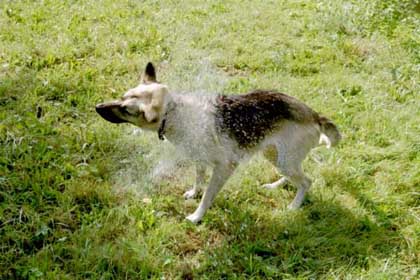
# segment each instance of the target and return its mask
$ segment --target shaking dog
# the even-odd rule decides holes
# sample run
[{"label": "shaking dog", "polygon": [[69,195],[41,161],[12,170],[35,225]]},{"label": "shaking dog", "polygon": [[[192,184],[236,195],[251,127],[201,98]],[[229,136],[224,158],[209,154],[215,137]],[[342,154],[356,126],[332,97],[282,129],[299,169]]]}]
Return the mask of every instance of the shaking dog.
[{"label": "shaking dog", "polygon": [[335,124],[329,119],[319,114],[300,101],[285,94],[267,90],[257,90],[241,95],[221,95],[202,98],[196,96],[171,93],[167,85],[157,82],[155,68],[152,63],[148,63],[143,74],[142,81],[137,87],[128,90],[120,100],[98,104],[95,110],[106,120],[113,123],[130,123],[143,129],[155,132],[161,140],[165,138],[197,163],[197,175],[196,184],[183,195],[187,199],[194,198],[203,184],[206,167],[211,166],[213,170],[209,185],[204,192],[198,207],[187,219],[194,223],[199,222],[211,205],[215,197],[241,161],[260,151],[274,164],[283,176],[280,180],[263,186],[270,189],[285,185],[288,181],[297,187],[297,193],[289,208],[295,209],[301,206],[305,195],[311,185],[311,180],[304,174],[301,164],[311,149],[323,143],[329,148],[338,144],[341,136]]}]

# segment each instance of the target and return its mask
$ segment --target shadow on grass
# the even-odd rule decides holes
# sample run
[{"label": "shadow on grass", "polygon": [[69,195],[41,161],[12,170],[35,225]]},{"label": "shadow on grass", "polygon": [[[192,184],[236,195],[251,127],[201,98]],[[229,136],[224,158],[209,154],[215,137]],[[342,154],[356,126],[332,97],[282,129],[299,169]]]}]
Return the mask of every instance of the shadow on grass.
[{"label": "shadow on grass", "polygon": [[229,210],[230,214],[226,214],[222,218],[214,217],[214,213],[208,216],[209,227],[225,236],[225,241],[222,246],[208,250],[209,257],[204,265],[195,273],[217,279],[234,276],[261,277],[277,277],[294,276],[317,277],[324,275],[332,271],[338,271],[345,274],[347,270],[363,270],[368,268],[370,259],[384,258],[393,254],[399,248],[401,241],[395,228],[379,224],[364,214],[356,215],[349,210],[334,202],[328,202],[312,197],[311,204],[296,212],[279,211],[277,215],[264,215],[243,210],[244,208],[232,201],[228,201],[218,206]]}]

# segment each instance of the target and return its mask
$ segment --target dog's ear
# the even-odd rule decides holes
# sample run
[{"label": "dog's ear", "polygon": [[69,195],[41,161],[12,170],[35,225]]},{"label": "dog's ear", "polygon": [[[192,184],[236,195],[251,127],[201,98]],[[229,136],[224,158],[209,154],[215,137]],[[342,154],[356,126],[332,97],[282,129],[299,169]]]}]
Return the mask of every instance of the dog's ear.
[{"label": "dog's ear", "polygon": [[156,73],[155,68],[151,62],[147,62],[149,63],[147,64],[144,72],[142,76],[142,81],[145,83],[150,83],[157,82],[156,75]]}]

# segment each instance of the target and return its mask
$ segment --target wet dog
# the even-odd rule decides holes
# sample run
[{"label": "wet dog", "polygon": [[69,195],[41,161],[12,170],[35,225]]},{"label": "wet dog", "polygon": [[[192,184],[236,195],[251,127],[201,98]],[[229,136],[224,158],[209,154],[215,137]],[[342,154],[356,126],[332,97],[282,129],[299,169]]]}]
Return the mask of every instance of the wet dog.
[{"label": "wet dog", "polygon": [[342,137],[335,124],[327,118],[320,115],[303,103],[292,97],[275,91],[256,90],[246,94],[229,96],[223,95],[204,98],[171,93],[167,86],[157,81],[154,65],[147,63],[141,83],[136,87],[129,90],[122,96],[121,100],[98,104],[95,110],[106,120],[113,123],[130,123],[147,130],[157,132],[159,139],[166,139],[197,162],[197,181],[194,187],[184,194],[185,198],[194,198],[197,194],[199,186],[204,184],[205,167],[209,165],[214,169],[209,185],[205,190],[198,208],[186,218],[194,223],[200,221],[211,205],[216,195],[234,171],[240,161],[259,151],[263,151],[264,155],[273,163],[284,177],[274,183],[263,185],[267,188],[275,188],[283,185],[288,181],[297,186],[297,193],[289,208],[295,209],[301,206],[305,194],[311,185],[311,181],[303,172],[301,164],[310,150],[321,144],[325,144],[328,148],[337,144]]}]

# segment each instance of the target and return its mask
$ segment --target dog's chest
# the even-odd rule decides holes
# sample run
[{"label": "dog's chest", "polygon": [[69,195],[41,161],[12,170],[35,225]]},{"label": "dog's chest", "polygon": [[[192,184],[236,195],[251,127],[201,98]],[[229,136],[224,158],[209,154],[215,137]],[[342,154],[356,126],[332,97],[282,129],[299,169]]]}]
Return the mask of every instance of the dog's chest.
[{"label": "dog's chest", "polygon": [[185,106],[178,106],[176,110],[174,110],[167,116],[165,136],[169,141],[189,157],[195,160],[211,164],[221,159],[226,152],[226,148],[220,141],[220,135],[217,134],[214,115],[204,110],[200,110],[200,108]]}]

